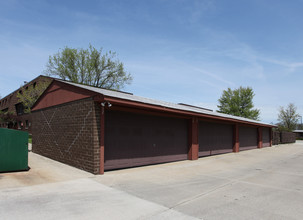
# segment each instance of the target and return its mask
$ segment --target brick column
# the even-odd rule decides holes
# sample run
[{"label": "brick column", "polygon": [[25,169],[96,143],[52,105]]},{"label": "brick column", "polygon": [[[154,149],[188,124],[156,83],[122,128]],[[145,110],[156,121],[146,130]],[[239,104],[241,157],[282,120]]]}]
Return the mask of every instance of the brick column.
[{"label": "brick column", "polygon": [[100,165],[99,174],[104,174],[104,139],[105,135],[104,130],[105,126],[104,125],[104,117],[105,119],[104,114],[105,114],[104,107],[105,106],[101,106],[100,117]]},{"label": "brick column", "polygon": [[189,138],[189,142],[188,159],[191,160],[196,160],[198,159],[199,149],[199,142],[198,137],[199,133],[198,132],[199,122],[197,118],[195,117],[194,117],[190,120],[189,127],[189,133],[188,131]]},{"label": "brick column", "polygon": [[236,123],[233,127],[233,152],[239,152],[239,125],[237,124]]},{"label": "brick column", "polygon": [[262,130],[262,127],[258,127],[258,148],[262,148],[263,146]]}]

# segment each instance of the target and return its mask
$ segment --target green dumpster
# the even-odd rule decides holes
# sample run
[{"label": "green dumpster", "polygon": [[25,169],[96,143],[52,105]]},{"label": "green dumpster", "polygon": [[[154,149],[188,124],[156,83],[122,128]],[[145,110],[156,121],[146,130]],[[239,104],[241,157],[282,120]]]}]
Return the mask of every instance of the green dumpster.
[{"label": "green dumpster", "polygon": [[28,133],[26,132],[15,130],[3,128],[0,128],[0,172],[2,172],[28,170]]}]

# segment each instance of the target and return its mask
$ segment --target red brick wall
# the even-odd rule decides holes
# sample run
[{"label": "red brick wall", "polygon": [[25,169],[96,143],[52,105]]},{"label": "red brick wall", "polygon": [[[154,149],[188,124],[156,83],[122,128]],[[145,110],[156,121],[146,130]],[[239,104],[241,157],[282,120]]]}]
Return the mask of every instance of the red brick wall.
[{"label": "red brick wall", "polygon": [[[17,115],[16,108],[16,104],[20,103],[18,98],[17,95],[22,89],[23,88],[15,88],[18,89],[8,95],[0,99],[0,111],[8,109],[9,112],[13,112],[16,122],[14,125],[10,125],[9,128],[12,128],[22,130],[31,133],[31,129],[32,129],[31,125],[32,123],[30,114],[27,114]],[[35,83],[38,84],[46,80],[49,80],[53,78],[42,76],[38,76],[38,77],[34,79],[21,87],[25,88]],[[4,127],[7,128],[8,126],[6,123],[0,122],[0,127]],[[26,121],[28,121],[29,125],[30,126],[26,127]],[[22,126],[18,126],[18,124],[24,125]],[[20,82],[21,85],[24,82]]]},{"label": "red brick wall", "polygon": [[52,107],[32,112],[32,127],[33,143],[32,150],[36,153],[81,169],[95,174],[99,173],[99,151],[100,117],[100,105],[96,103],[90,98]]},{"label": "red brick wall", "polygon": [[[8,111],[13,113],[16,121],[14,125],[10,125],[9,128],[20,129],[18,130],[28,131],[30,134],[31,132],[31,125],[27,127],[25,126],[26,122],[26,119],[30,124],[31,122],[31,118],[30,114],[24,114],[17,116],[16,109],[15,105],[19,103],[17,96],[19,90],[18,90],[14,92],[0,100],[0,110],[3,110],[8,109]],[[7,128],[8,126],[6,123],[2,122],[0,122],[0,127],[4,127]],[[21,122],[23,126],[18,126],[19,122],[21,125]]]},{"label": "red brick wall", "polygon": [[295,133],[291,132],[286,132],[282,131],[281,133],[280,131],[280,143],[284,144],[289,143],[295,143],[296,141],[296,137]]},{"label": "red brick wall", "polygon": [[273,136],[273,145],[283,144],[290,143],[295,143],[296,141],[296,137],[295,133],[291,132],[281,131],[283,132],[275,131],[274,131],[272,132]]}]

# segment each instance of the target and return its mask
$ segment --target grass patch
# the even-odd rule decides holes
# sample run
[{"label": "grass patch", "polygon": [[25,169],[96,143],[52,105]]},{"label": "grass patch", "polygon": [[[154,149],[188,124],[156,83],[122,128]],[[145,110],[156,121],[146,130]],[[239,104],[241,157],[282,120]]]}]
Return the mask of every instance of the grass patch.
[{"label": "grass patch", "polygon": [[28,143],[32,144],[32,137],[33,136],[29,135]]}]

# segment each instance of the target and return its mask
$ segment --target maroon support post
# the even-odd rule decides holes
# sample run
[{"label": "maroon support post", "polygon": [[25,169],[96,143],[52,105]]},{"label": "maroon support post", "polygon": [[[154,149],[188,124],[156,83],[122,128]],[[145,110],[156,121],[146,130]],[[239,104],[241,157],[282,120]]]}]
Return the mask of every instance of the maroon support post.
[{"label": "maroon support post", "polygon": [[262,131],[262,127],[258,127],[258,148],[262,148],[263,146]]},{"label": "maroon support post", "polygon": [[104,174],[104,136],[105,138],[104,130],[105,126],[104,125],[104,106],[101,106],[100,119],[100,163],[99,174]]},{"label": "maroon support post", "polygon": [[190,121],[189,128],[189,144],[188,159],[191,160],[197,160],[198,158],[199,150],[199,146],[198,135],[199,135],[198,131],[199,123],[197,117],[193,117]]},{"label": "maroon support post", "polygon": [[239,125],[237,124],[236,123],[233,127],[233,138],[234,142],[233,147],[233,152],[239,152]]}]

